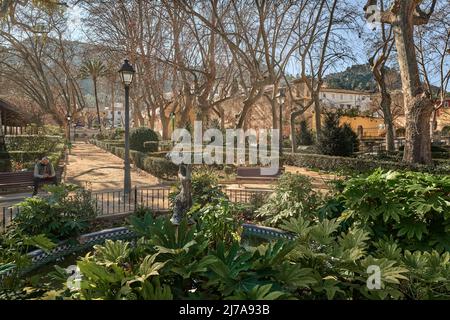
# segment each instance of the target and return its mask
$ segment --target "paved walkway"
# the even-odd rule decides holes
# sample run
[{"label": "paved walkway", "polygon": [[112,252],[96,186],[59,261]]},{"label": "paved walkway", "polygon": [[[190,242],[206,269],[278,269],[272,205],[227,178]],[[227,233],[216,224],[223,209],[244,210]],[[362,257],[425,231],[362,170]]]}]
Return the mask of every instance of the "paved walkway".
[{"label": "paved walkway", "polygon": [[[119,190],[123,188],[124,169],[124,164],[122,159],[89,143],[80,142],[75,144],[69,157],[69,162],[66,168],[65,178],[65,182],[87,187],[93,191],[98,191]],[[160,185],[160,180],[148,173],[141,170],[132,168],[131,174],[132,186],[151,186]]]}]

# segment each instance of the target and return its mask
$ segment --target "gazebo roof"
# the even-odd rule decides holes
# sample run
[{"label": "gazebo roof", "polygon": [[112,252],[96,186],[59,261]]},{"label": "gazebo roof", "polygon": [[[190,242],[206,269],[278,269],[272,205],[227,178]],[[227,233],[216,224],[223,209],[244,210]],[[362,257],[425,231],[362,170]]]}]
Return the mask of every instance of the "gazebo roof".
[{"label": "gazebo roof", "polygon": [[5,100],[1,98],[0,99],[0,108],[2,124],[4,125],[11,126],[23,126],[23,125],[28,123],[27,119],[20,113],[18,112],[18,108]]}]

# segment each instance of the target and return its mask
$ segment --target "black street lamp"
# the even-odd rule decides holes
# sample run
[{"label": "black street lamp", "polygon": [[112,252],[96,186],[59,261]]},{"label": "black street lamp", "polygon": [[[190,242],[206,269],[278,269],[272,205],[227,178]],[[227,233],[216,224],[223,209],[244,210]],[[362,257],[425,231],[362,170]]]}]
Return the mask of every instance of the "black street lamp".
[{"label": "black street lamp", "polygon": [[277,100],[279,105],[279,128],[280,132],[279,141],[279,156],[281,159],[283,148],[283,123],[282,119],[283,115],[282,113],[286,99],[285,88],[280,88],[279,93],[277,96]]},{"label": "black street lamp", "polygon": [[123,65],[119,71],[120,76],[125,89],[125,152],[124,167],[124,192],[125,196],[129,195],[131,191],[131,173],[129,151],[130,147],[129,140],[130,123],[129,104],[129,90],[132,83],[135,72],[134,68],[129,62],[129,60],[125,60]]},{"label": "black street lamp", "polygon": [[67,124],[68,130],[68,137],[67,141],[68,139],[69,149],[69,154],[71,149],[70,143],[71,145],[71,124],[72,116],[69,111],[66,115]]}]

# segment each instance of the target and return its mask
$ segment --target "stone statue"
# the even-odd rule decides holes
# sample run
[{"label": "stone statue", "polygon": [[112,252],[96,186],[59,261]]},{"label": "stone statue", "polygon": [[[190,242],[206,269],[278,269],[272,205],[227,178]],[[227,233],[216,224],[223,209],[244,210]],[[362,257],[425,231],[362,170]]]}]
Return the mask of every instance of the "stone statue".
[{"label": "stone statue", "polygon": [[171,221],[174,225],[179,225],[187,213],[190,209],[192,205],[192,196],[191,173],[192,169],[191,165],[185,164],[181,164],[179,168],[178,176],[180,180],[181,184],[181,190],[179,194],[175,197],[175,201],[174,205],[173,214]]}]

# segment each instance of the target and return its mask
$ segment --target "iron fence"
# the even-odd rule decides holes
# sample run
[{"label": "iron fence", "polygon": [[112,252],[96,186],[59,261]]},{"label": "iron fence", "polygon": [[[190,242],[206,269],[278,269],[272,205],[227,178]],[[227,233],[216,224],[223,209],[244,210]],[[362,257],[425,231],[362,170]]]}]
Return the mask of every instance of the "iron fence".
[{"label": "iron fence", "polygon": [[[165,212],[170,211],[172,207],[169,195],[171,191],[170,188],[140,187],[136,187],[132,189],[131,194],[127,195],[121,190],[117,191],[93,192],[91,196],[98,213],[98,217],[105,217],[119,215],[129,214],[142,207],[155,212]],[[261,189],[224,189],[224,192],[228,197],[231,202],[238,203],[247,204],[266,198],[274,191]],[[7,207],[0,207],[1,216],[0,219],[0,232],[4,232],[14,218],[20,211],[20,208],[15,206],[9,206]]]}]

